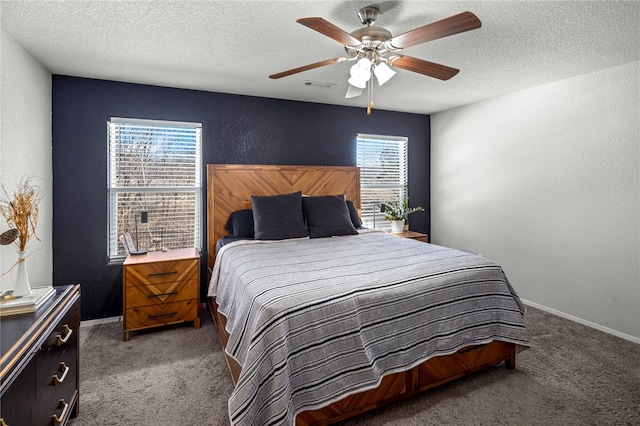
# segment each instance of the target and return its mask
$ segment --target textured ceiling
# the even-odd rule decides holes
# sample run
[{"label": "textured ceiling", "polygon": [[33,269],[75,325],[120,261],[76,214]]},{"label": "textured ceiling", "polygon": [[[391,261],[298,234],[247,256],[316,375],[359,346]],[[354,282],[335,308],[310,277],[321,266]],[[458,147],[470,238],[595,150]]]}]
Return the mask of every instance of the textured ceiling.
[{"label": "textured ceiling", "polygon": [[[346,54],[340,44],[295,22],[297,18],[320,16],[348,32],[362,27],[355,13],[361,6],[378,4],[382,12],[376,24],[387,28],[395,35],[466,10],[474,12],[482,22],[482,28],[408,48],[402,53],[461,69],[460,73],[447,82],[402,70],[382,88],[375,87],[374,99],[378,109],[422,113],[431,113],[630,62],[640,60],[640,2],[593,1],[300,1],[14,1],[1,0],[1,28],[53,73],[57,74],[304,101],[366,107],[365,97],[345,99],[350,63],[337,64],[274,80],[267,78],[270,74]],[[329,89],[303,85],[305,81],[335,84]]]}]

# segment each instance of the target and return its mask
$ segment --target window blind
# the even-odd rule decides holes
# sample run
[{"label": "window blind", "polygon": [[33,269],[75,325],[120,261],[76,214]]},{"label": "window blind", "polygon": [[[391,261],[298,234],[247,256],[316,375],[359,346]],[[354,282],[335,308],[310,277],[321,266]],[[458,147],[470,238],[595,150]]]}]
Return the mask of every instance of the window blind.
[{"label": "window blind", "polygon": [[[201,124],[197,123],[115,118],[108,120],[108,151],[109,234],[108,250],[111,259],[126,255],[124,249],[119,243],[118,236],[124,232],[129,232],[136,243],[136,228],[139,248],[151,251],[187,247],[202,248],[202,201]],[[141,212],[147,212],[147,223],[141,223]]]},{"label": "window blind", "polygon": [[358,134],[356,145],[357,166],[360,167],[361,183],[361,216],[365,227],[390,231],[391,227],[390,222],[384,220],[384,214],[380,212],[380,204],[395,201],[402,201],[407,194],[408,169],[407,164],[408,138],[397,136],[389,136]]}]

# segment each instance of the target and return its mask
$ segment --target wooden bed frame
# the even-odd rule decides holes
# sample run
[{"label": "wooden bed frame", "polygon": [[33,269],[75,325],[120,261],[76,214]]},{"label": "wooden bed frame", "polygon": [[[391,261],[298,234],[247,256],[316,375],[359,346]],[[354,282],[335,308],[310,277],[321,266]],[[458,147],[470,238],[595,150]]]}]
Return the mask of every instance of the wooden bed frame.
[{"label": "wooden bed frame", "polygon": [[[217,240],[227,234],[223,227],[232,211],[251,208],[250,195],[272,195],[301,191],[306,195],[330,195],[343,193],[360,210],[360,170],[356,167],[244,165],[207,165],[208,246],[208,266],[211,271],[215,258],[215,248]],[[355,394],[316,410],[304,411],[296,416],[296,425],[328,425],[357,415],[405,398],[467,375],[504,362],[507,368],[515,368],[515,344],[494,341],[487,344],[468,347],[450,355],[434,357],[410,370],[385,376],[377,388]],[[208,303],[221,345],[225,349],[229,336],[225,329],[226,318],[218,312],[216,300],[209,298]],[[225,357],[235,385],[242,367],[225,352]]]}]

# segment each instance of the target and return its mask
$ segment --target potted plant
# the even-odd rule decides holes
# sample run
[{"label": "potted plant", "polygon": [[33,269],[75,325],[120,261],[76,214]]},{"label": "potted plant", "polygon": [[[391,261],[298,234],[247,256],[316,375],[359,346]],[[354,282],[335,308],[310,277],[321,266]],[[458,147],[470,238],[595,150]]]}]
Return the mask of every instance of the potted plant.
[{"label": "potted plant", "polygon": [[408,197],[405,197],[402,203],[396,201],[385,204],[384,211],[384,218],[391,222],[392,233],[403,233],[405,222],[409,214],[425,211],[421,206],[409,208],[408,203]]}]

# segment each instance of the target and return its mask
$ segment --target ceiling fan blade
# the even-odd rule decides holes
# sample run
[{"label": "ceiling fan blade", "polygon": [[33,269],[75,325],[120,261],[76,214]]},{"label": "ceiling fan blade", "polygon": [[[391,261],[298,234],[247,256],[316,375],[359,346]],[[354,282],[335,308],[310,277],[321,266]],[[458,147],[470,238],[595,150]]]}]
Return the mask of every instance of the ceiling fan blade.
[{"label": "ceiling fan blade", "polygon": [[342,62],[346,60],[346,58],[335,58],[314,63],[306,65],[285,71],[278,73],[270,75],[269,78],[273,79],[277,79],[298,73],[317,68],[324,66]]},{"label": "ceiling fan blade", "polygon": [[295,21],[301,24],[335,40],[344,45],[353,46],[358,46],[362,44],[360,40],[357,39],[350,34],[320,17],[311,17],[309,18],[302,18]]},{"label": "ceiling fan blade", "polygon": [[410,71],[425,75],[431,77],[443,80],[448,80],[457,74],[459,70],[454,68],[413,57],[404,55],[393,55],[388,60],[390,65]]},{"label": "ceiling fan blade", "polygon": [[387,42],[396,48],[405,48],[444,37],[479,28],[481,27],[481,22],[478,17],[471,12],[467,11],[461,13],[423,26],[393,37]]}]

